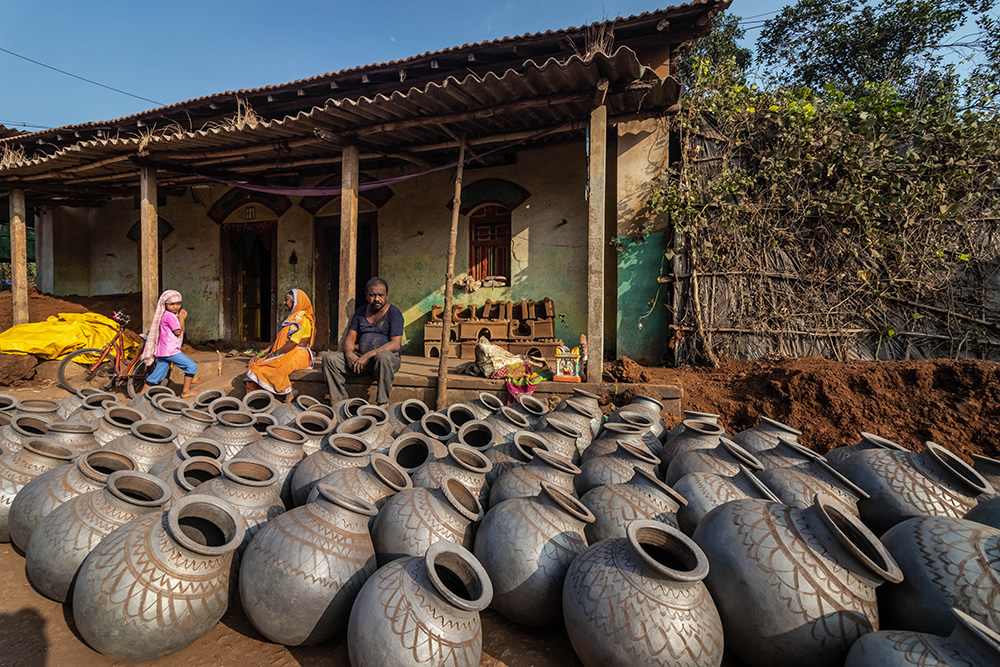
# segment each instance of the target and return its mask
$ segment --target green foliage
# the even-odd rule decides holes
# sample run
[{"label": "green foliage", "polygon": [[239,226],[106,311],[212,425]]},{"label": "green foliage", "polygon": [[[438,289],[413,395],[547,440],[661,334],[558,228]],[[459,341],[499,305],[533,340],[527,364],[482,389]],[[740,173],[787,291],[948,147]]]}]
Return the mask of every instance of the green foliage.
[{"label": "green foliage", "polygon": [[733,59],[736,67],[741,71],[748,71],[753,61],[751,50],[737,43],[745,37],[746,30],[740,27],[741,17],[727,13],[714,18],[712,32],[705,38],[698,40],[691,52],[679,60],[677,67],[678,77],[681,81],[688,82],[694,78],[692,64],[697,61],[723,62]]}]

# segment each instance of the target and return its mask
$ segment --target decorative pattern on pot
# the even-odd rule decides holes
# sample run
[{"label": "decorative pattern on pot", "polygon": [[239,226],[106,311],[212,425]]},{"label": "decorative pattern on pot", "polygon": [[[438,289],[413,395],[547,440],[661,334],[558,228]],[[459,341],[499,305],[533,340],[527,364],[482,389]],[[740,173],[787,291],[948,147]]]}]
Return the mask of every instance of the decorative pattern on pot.
[{"label": "decorative pattern on pot", "polygon": [[17,452],[26,441],[46,436],[48,429],[48,423],[34,416],[14,416],[9,423],[0,428],[0,456]]},{"label": "decorative pattern on pot", "polygon": [[485,474],[492,470],[492,463],[479,451],[456,442],[448,445],[448,456],[426,462],[411,472],[410,477],[414,487],[440,488],[446,479],[455,478],[467,487],[477,497],[481,504],[485,504],[489,496],[489,486],[486,482]]},{"label": "decorative pattern on pot", "polygon": [[580,466],[580,472],[573,480],[576,493],[581,496],[596,487],[611,484],[625,483],[633,477],[635,466],[645,469],[654,475],[660,463],[659,459],[651,454],[644,448],[638,448],[622,440],[616,450],[608,454],[591,458]]},{"label": "decorative pattern on pot", "polygon": [[731,501],[746,499],[767,502],[781,502],[774,494],[748,470],[741,466],[738,474],[731,478],[721,477],[715,474],[695,472],[685,476],[672,485],[673,489],[687,500],[687,504],[677,510],[678,525],[687,534],[692,534],[703,518],[712,510]]},{"label": "decorative pattern on pot", "polygon": [[120,437],[129,434],[132,425],[144,419],[143,414],[134,409],[122,406],[114,406],[106,409],[104,414],[98,423],[95,437],[102,446]]},{"label": "decorative pattern on pot", "polygon": [[271,641],[290,646],[313,644],[334,637],[346,627],[354,600],[363,585],[377,568],[374,548],[368,529],[368,519],[378,513],[373,504],[320,483],[315,501],[289,511],[276,518],[260,531],[244,553],[240,566],[240,599],[247,616],[256,629]]},{"label": "decorative pattern on pot", "polygon": [[66,601],[76,574],[88,554],[113,530],[144,514],[160,515],[164,506],[170,499],[170,490],[163,481],[146,473],[122,470],[109,475],[104,488],[75,497],[56,508],[38,523],[29,541],[25,558],[26,573],[34,588],[47,597],[62,602]]},{"label": "decorative pattern on pot", "polygon": [[902,582],[879,590],[879,600],[886,628],[925,632],[946,636],[955,626],[951,610],[955,608],[991,627],[1000,627],[1000,530],[972,521],[947,517],[915,517],[900,523],[882,536],[882,542],[899,564],[904,577]]},{"label": "decorative pattern on pot", "polygon": [[180,447],[190,440],[201,436],[205,430],[216,424],[218,420],[216,416],[206,411],[189,408],[181,409],[181,415],[176,419],[172,421],[172,424],[178,431],[177,441]]},{"label": "decorative pattern on pot", "polygon": [[868,499],[869,495],[823,461],[818,459],[807,469],[794,467],[770,468],[756,474],[759,480],[765,484],[784,504],[802,509],[809,507],[817,494],[824,495],[843,511],[859,517],[858,500]]},{"label": "decorative pattern on pot", "polygon": [[477,420],[485,420],[492,414],[500,410],[504,405],[502,401],[496,396],[489,393],[481,392],[476,399],[467,403],[474,413]]},{"label": "decorative pattern on pot", "polygon": [[574,561],[567,572],[562,597],[566,628],[577,656],[586,667],[634,667],[638,665],[676,665],[716,667],[722,664],[724,647],[723,627],[719,612],[704,583],[709,571],[709,561],[699,546],[678,530],[654,521],[635,521],[628,526],[627,537],[603,541],[591,547]]},{"label": "decorative pattern on pot", "polygon": [[637,447],[648,449],[643,438],[645,432],[648,436],[649,432],[632,425],[621,423],[609,423],[604,425],[601,432],[581,454],[580,460],[581,464],[592,458],[610,453],[616,450],[619,442],[624,441]]},{"label": "decorative pattern on pot", "polygon": [[412,423],[419,420],[431,411],[426,404],[418,399],[407,399],[403,401],[391,403],[385,408],[389,418],[392,436],[395,438],[408,426]]},{"label": "decorative pattern on pot", "polygon": [[215,458],[196,456],[187,459],[164,475],[160,476],[167,484],[171,491],[171,500],[167,507],[172,506],[176,501],[194,491],[203,484],[222,475],[221,462]]},{"label": "decorative pattern on pot", "polygon": [[971,467],[952,453],[928,440],[922,452],[901,452],[883,449],[863,451],[847,459],[841,466],[843,475],[870,494],[870,498],[858,502],[861,519],[879,535],[907,518],[917,516],[942,516],[960,518],[976,505],[976,496],[983,493],[993,493],[993,487]]},{"label": "decorative pattern on pot", "polygon": [[73,596],[74,622],[81,635],[93,649],[117,660],[148,660],[162,657],[185,648],[213,628],[228,610],[230,574],[234,553],[244,536],[244,527],[235,509],[219,499],[201,495],[193,495],[178,501],[165,513],[144,516],[114,531],[95,548],[82,565]]},{"label": "decorative pattern on pot", "polygon": [[764,469],[763,463],[744,449],[728,438],[722,437],[717,447],[713,449],[688,451],[675,456],[666,469],[663,479],[670,486],[687,474],[694,472],[706,472],[725,477],[733,477],[739,473],[739,466],[743,466],[755,473]]},{"label": "decorative pattern on pot", "polygon": [[95,436],[97,426],[90,424],[66,422],[49,422],[44,440],[66,447],[74,452],[76,457],[101,447]]},{"label": "decorative pattern on pot", "polygon": [[[346,493],[356,496],[380,509],[390,497],[402,490],[413,488],[412,482],[406,472],[387,456],[379,453],[375,453],[370,456],[370,462],[362,467],[344,468],[331,472],[318,482],[342,490]],[[316,493],[315,488],[310,493],[310,498]],[[368,523],[374,523],[374,519]]]},{"label": "decorative pattern on pot", "polygon": [[306,456],[295,468],[292,474],[290,491],[293,504],[297,506],[305,504],[310,493],[320,479],[339,469],[362,467],[368,465],[372,452],[369,444],[357,436],[342,434],[332,434],[320,450]]},{"label": "decorative pattern on pot", "polygon": [[546,450],[562,460],[576,464],[580,462],[582,453],[589,445],[592,440],[589,436],[589,432],[585,434],[574,425],[558,415],[553,415],[548,418],[543,426],[537,428],[533,431],[547,442]]},{"label": "decorative pattern on pot", "polygon": [[339,423],[335,429],[335,433],[353,435],[366,441],[374,452],[386,453],[392,444],[393,440],[389,439],[388,429],[376,429],[375,419],[370,416],[355,416]]},{"label": "decorative pattern on pot", "polygon": [[897,443],[873,434],[865,432],[861,432],[861,440],[856,444],[837,447],[826,453],[825,458],[828,463],[835,469],[839,470],[842,463],[851,456],[862,451],[866,451],[874,449],[885,449],[903,452],[909,451]]},{"label": "decorative pattern on pot", "polygon": [[569,423],[584,435],[583,450],[598,435],[604,423],[604,417],[595,399],[592,404],[588,401],[580,401],[576,399],[568,399],[558,404],[554,412],[560,419]]},{"label": "decorative pattern on pot", "polygon": [[11,542],[8,526],[8,519],[11,506],[19,492],[30,482],[46,472],[62,466],[68,466],[76,456],[75,452],[65,447],[51,443],[43,439],[34,439],[24,442],[22,447],[14,453],[0,457],[0,543]]},{"label": "decorative pattern on pot", "polygon": [[241,550],[269,520],[283,513],[286,508],[280,496],[280,487],[278,473],[268,464],[251,459],[232,459],[222,464],[222,476],[211,480],[199,487],[199,494],[211,495],[226,501],[235,507],[246,523],[246,532]]},{"label": "decorative pattern on pot", "polygon": [[949,636],[945,637],[923,633],[903,631],[880,631],[867,634],[854,643],[847,657],[844,667],[878,667],[914,665],[937,665],[953,667],[992,667],[1000,663],[1000,634],[958,610],[951,610],[955,617],[955,628]]},{"label": "decorative pattern on pot", "polygon": [[352,608],[347,633],[347,639],[350,662],[353,667],[404,667],[421,666],[478,667],[482,657],[482,627],[479,613],[489,605],[493,594],[491,582],[482,566],[469,551],[455,544],[440,542],[429,548],[423,556],[397,560],[377,570],[363,586]]},{"label": "decorative pattern on pot", "polygon": [[471,420],[466,422],[460,427],[450,442],[457,442],[463,445],[476,449],[481,452],[485,453],[492,448],[501,442],[492,427],[487,422],[479,420]]},{"label": "decorative pattern on pot", "polygon": [[166,386],[160,385],[147,388],[145,392],[134,397],[127,403],[126,407],[133,409],[142,414],[144,419],[149,419],[152,414],[152,400],[159,396],[165,396],[176,397],[176,391]]},{"label": "decorative pattern on pot", "polygon": [[524,417],[508,406],[503,406],[497,411],[484,419],[493,429],[496,434],[498,439],[504,441],[510,441],[516,432],[530,429],[530,425]]},{"label": "decorative pattern on pot", "polygon": [[441,441],[428,437],[422,433],[406,432],[395,439],[388,451],[388,456],[409,474],[426,462],[447,455],[447,447]]},{"label": "decorative pattern on pot", "polygon": [[306,441],[303,448],[307,456],[319,451],[325,438],[334,431],[335,426],[332,420],[317,411],[304,411],[296,415],[292,425],[306,436]]},{"label": "decorative pattern on pot", "polygon": [[280,495],[286,507],[291,507],[291,486],[294,469],[301,460],[305,458],[304,445],[306,441],[306,436],[296,429],[284,426],[272,426],[267,429],[267,436],[260,440],[245,446],[233,459],[254,459],[268,464],[277,472],[280,484]]},{"label": "decorative pattern on pot", "polygon": [[26,484],[17,494],[10,506],[8,521],[11,542],[23,551],[27,549],[32,534],[39,523],[55,509],[71,499],[89,492],[103,489],[109,475],[118,470],[135,470],[135,462],[123,454],[96,450],[79,457],[72,465],[58,466],[43,473]]},{"label": "decorative pattern on pot", "polygon": [[761,417],[759,423],[755,426],[740,432],[733,436],[733,440],[752,454],[757,455],[761,452],[772,448],[778,444],[778,435],[784,435],[795,442],[802,432],[787,425],[767,417]]},{"label": "decorative pattern on pot", "polygon": [[676,511],[688,502],[681,495],[643,468],[635,467],[633,476],[628,482],[595,487],[579,499],[594,515],[595,521],[587,525],[585,531],[588,543],[593,544],[601,540],[621,538],[625,537],[628,524],[638,520],[651,520],[677,527]]},{"label": "decorative pattern on pot", "polygon": [[584,532],[585,526],[594,521],[593,515],[581,502],[551,484],[543,483],[541,493],[535,497],[512,499],[493,507],[477,529],[474,552],[486,570],[494,587],[493,609],[513,621],[524,625],[545,626],[559,623],[562,618],[562,592],[564,577],[574,559],[588,547]]},{"label": "decorative pattern on pot", "polygon": [[263,437],[254,427],[254,416],[247,412],[241,411],[224,411],[220,413],[216,413],[217,423],[202,432],[200,437],[213,440],[221,444],[225,449],[224,459],[228,460],[235,456],[246,446],[252,443],[260,441]]},{"label": "decorative pattern on pot", "polygon": [[725,628],[727,648],[751,665],[795,664],[822,667],[842,665],[850,646],[863,634],[880,629],[875,587],[885,582],[900,582],[903,576],[892,556],[860,521],[819,497],[811,508],[800,510],[777,503],[762,503],[752,500],[736,500],[718,508],[703,519],[692,537],[709,558],[710,571],[705,580],[720,613]]},{"label": "decorative pattern on pot", "polygon": [[358,417],[370,417],[374,422],[372,429],[372,433],[369,437],[374,451],[380,451],[385,454],[394,439],[391,425],[388,414],[384,408],[374,405],[365,405],[358,408]]},{"label": "decorative pattern on pot", "polygon": [[183,410],[192,409],[193,405],[187,401],[178,397],[164,394],[151,398],[148,416],[149,420],[171,423],[180,418]]},{"label": "decorative pattern on pot", "polygon": [[721,426],[707,422],[692,421],[682,421],[680,429],[664,440],[660,456],[667,466],[676,458],[685,452],[703,450],[715,450],[720,446],[721,438],[725,436],[725,431]]},{"label": "decorative pattern on pot", "polygon": [[520,431],[515,434],[513,440],[506,442],[502,442],[483,453],[491,461],[492,468],[485,476],[488,485],[492,486],[503,473],[512,468],[527,464],[534,456],[534,449],[547,450],[547,442],[540,438],[535,434],[529,431]]},{"label": "decorative pattern on pot", "polygon": [[525,418],[528,422],[531,430],[537,430],[544,427],[549,410],[547,406],[538,399],[533,396],[526,394],[522,394],[518,398],[510,407]]},{"label": "decorative pattern on pot", "polygon": [[105,451],[121,452],[127,454],[136,462],[138,472],[146,472],[161,459],[177,450],[176,440],[177,434],[177,429],[169,424],[148,420],[142,420],[133,424],[130,429],[130,433],[122,436],[110,442],[104,447]]},{"label": "decorative pattern on pot", "polygon": [[19,400],[13,412],[15,418],[18,416],[27,416],[34,417],[46,423],[62,420],[58,413],[58,404],[54,401],[42,399]]},{"label": "decorative pattern on pot", "polygon": [[549,482],[571,495],[575,495],[573,478],[580,473],[580,468],[554,457],[547,451],[535,449],[533,459],[525,465],[512,468],[499,477],[491,488],[489,506],[493,507],[504,501],[516,498],[531,497],[539,494],[542,489],[542,482]]},{"label": "decorative pattern on pot", "polygon": [[69,415],[66,419],[67,422],[93,424],[96,426],[108,408],[120,405],[117,398],[114,394],[103,392],[99,392],[85,397],[80,406]]},{"label": "decorative pattern on pot", "polygon": [[483,509],[476,497],[458,480],[448,479],[439,490],[416,487],[402,490],[389,498],[382,506],[372,526],[372,536],[379,562],[382,565],[396,559],[423,553],[432,545],[439,542],[452,542],[471,548],[474,540],[475,526],[483,516]]}]

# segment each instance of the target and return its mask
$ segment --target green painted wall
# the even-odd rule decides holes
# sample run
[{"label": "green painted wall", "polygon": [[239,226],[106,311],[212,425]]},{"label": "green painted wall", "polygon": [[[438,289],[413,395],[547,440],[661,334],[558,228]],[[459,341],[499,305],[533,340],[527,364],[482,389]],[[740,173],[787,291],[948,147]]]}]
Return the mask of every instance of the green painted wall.
[{"label": "green painted wall", "polygon": [[664,233],[657,232],[649,235],[641,242],[625,241],[624,246],[618,251],[617,274],[617,291],[618,305],[616,322],[618,352],[645,364],[659,363],[667,353],[667,333],[670,321],[666,298],[671,294],[666,285],[659,285],[656,280],[661,270],[661,259],[664,263]]}]

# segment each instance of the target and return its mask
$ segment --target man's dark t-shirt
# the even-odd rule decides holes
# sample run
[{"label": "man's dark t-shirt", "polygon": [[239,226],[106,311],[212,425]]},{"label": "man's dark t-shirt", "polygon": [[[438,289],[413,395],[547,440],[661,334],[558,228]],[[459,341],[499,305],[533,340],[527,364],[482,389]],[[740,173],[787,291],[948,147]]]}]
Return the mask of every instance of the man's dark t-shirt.
[{"label": "man's dark t-shirt", "polygon": [[[357,340],[356,345],[358,353],[362,355],[387,343],[391,338],[403,335],[404,323],[403,317],[399,309],[391,303],[382,318],[369,323],[366,317],[367,305],[357,309],[350,322],[349,329],[357,332]],[[399,356],[400,352],[396,350],[395,354]]]}]

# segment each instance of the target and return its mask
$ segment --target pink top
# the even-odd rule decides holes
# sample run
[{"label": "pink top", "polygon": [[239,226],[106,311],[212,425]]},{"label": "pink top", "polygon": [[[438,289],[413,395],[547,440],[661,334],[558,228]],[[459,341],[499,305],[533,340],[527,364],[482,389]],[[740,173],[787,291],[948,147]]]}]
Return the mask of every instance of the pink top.
[{"label": "pink top", "polygon": [[182,338],[172,332],[181,328],[178,317],[173,313],[169,311],[165,311],[161,317],[159,336],[156,354],[157,357],[169,357],[174,355],[180,353]]}]

